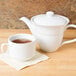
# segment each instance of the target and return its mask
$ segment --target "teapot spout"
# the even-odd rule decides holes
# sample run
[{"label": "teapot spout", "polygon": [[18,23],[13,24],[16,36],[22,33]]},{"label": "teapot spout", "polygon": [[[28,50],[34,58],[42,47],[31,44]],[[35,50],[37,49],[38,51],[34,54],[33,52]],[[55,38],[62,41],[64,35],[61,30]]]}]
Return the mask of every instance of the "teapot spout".
[{"label": "teapot spout", "polygon": [[26,17],[21,17],[20,20],[21,20],[25,23],[26,23],[30,30],[31,29],[32,31],[32,27],[33,23],[30,21],[32,20],[30,20]]}]

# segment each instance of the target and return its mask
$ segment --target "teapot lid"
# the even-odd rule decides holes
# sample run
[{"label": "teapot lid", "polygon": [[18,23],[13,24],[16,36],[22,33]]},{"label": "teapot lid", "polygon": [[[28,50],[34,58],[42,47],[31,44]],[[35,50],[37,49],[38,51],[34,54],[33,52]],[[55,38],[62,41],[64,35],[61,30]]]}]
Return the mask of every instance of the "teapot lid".
[{"label": "teapot lid", "polygon": [[39,25],[50,26],[65,25],[69,23],[69,19],[66,17],[59,15],[53,13],[55,12],[49,11],[47,12],[45,13],[47,14],[41,14],[34,17],[34,22]]}]

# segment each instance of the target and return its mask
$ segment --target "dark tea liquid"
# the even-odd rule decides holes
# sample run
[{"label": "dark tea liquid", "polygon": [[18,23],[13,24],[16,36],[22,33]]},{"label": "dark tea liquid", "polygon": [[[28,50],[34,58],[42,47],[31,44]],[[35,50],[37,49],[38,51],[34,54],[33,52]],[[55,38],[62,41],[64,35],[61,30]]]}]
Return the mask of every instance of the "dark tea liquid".
[{"label": "dark tea liquid", "polygon": [[33,41],[26,39],[16,39],[11,42],[18,43],[28,43]]}]

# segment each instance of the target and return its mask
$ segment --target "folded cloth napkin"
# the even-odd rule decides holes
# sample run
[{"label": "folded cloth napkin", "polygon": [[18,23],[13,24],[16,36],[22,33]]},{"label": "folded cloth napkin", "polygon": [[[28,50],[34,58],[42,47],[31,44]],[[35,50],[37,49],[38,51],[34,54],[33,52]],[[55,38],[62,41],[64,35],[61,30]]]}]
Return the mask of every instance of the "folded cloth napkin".
[{"label": "folded cloth napkin", "polygon": [[27,66],[29,66],[37,63],[41,61],[47,60],[49,57],[45,55],[38,52],[36,52],[35,56],[29,60],[25,61],[19,61],[12,58],[6,53],[0,54],[0,60],[4,61],[5,63],[13,67],[17,70],[19,70]]}]

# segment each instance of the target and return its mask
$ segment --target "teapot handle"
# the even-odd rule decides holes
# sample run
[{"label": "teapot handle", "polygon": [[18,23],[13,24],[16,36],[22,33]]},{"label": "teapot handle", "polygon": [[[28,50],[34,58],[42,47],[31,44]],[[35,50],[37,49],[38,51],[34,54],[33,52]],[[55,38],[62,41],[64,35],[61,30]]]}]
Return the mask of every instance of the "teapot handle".
[{"label": "teapot handle", "polygon": [[[76,38],[71,40],[65,41],[63,41],[61,45],[68,44],[69,43],[76,42]],[[70,27],[76,28],[76,25],[72,24],[69,25],[68,26],[67,24],[66,29]]]}]

